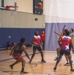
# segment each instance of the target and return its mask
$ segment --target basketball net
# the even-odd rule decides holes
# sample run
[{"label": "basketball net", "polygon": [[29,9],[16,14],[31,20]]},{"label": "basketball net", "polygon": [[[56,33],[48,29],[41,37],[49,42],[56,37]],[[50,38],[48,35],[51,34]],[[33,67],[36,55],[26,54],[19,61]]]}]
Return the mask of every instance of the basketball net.
[{"label": "basketball net", "polygon": [[17,6],[6,6],[6,10],[13,10],[13,11],[17,9],[19,7]]}]

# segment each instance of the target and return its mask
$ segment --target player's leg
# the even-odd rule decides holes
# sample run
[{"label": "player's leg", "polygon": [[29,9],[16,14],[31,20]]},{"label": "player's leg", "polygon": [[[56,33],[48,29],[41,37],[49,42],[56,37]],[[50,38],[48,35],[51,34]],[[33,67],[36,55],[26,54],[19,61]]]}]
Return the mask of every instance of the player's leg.
[{"label": "player's leg", "polygon": [[66,66],[68,65],[69,66],[68,56],[65,54],[63,55],[65,56],[67,63],[63,65]]},{"label": "player's leg", "polygon": [[58,63],[59,63],[62,56],[62,55],[59,56],[61,57],[57,59],[54,69],[54,71],[56,71]]},{"label": "player's leg", "polygon": [[20,55],[14,53],[13,56],[14,60],[15,59],[17,60],[12,64],[10,66],[11,70],[12,69],[14,68],[12,67],[20,62],[19,59]]},{"label": "player's leg", "polygon": [[33,47],[33,53],[29,62],[30,64],[32,61],[32,60],[36,53],[36,48],[38,47],[34,46]]},{"label": "player's leg", "polygon": [[16,60],[13,64],[10,65],[10,68],[13,69],[13,66],[18,63],[20,63]]},{"label": "player's leg", "polygon": [[37,47],[37,48],[41,55],[41,59],[42,57],[41,62],[44,62],[45,64],[46,60],[45,62],[43,52],[40,46]]},{"label": "player's leg", "polygon": [[45,41],[43,41],[43,45],[42,46],[44,51],[45,49]]},{"label": "player's leg", "polygon": [[25,61],[22,57],[20,61],[22,62],[22,66],[21,73],[29,73],[24,70],[25,65]]},{"label": "player's leg", "polygon": [[54,68],[54,71],[56,71],[58,63],[60,62],[60,60],[64,53],[64,50],[60,50],[60,56],[57,60]]},{"label": "player's leg", "polygon": [[57,55],[61,54],[60,53],[60,47],[58,47],[57,50]]},{"label": "player's leg", "polygon": [[69,60],[70,66],[71,67],[70,71],[74,72],[73,65],[72,67],[71,55],[69,50],[66,50],[65,54],[67,55]]},{"label": "player's leg", "polygon": [[53,60],[57,60],[59,58],[60,54],[60,48],[59,46],[56,50],[57,52],[57,57]]},{"label": "player's leg", "polygon": [[[68,56],[66,54],[65,56],[67,63],[66,62],[65,66],[68,65],[69,65],[69,63]],[[71,43],[69,46],[69,51],[71,51],[72,47]],[[73,64],[72,56],[70,53],[71,61]]]}]

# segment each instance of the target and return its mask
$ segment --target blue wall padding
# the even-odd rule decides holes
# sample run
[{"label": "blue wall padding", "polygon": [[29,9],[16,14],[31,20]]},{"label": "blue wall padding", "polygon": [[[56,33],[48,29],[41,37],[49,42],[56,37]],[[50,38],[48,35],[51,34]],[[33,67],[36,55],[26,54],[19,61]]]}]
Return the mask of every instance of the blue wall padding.
[{"label": "blue wall padding", "polygon": [[41,31],[45,29],[43,28],[0,28],[0,48],[6,48],[7,47],[7,43],[9,40],[12,44],[14,42],[18,43],[21,37],[25,37],[26,41],[26,44],[31,44],[33,35],[34,35],[35,30],[36,31],[40,32],[38,33],[41,34]]}]

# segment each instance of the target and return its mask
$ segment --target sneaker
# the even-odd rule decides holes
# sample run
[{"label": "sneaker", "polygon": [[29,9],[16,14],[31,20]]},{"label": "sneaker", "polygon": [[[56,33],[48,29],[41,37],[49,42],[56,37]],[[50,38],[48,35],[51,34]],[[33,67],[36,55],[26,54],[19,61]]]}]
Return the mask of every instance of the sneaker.
[{"label": "sneaker", "polygon": [[56,67],[53,68],[54,72],[56,71]]},{"label": "sneaker", "polygon": [[55,61],[60,58],[60,55],[56,55],[58,56],[53,60]]},{"label": "sneaker", "polygon": [[12,69],[13,69],[13,65],[8,66]]},{"label": "sneaker", "polygon": [[69,63],[65,63],[67,64],[64,64],[64,66],[69,66]]},{"label": "sneaker", "polygon": [[28,72],[21,71],[20,73],[23,74],[28,74]]},{"label": "sneaker", "polygon": [[41,60],[42,63],[46,63],[46,61],[45,60]]},{"label": "sneaker", "polygon": [[74,69],[70,69],[71,72],[74,72]]}]

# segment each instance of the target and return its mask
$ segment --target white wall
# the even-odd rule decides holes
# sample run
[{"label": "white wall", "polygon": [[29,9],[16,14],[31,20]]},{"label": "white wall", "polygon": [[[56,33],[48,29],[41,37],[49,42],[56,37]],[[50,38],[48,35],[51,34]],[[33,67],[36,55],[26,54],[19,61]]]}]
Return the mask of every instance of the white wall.
[{"label": "white wall", "polygon": [[0,1],[0,8],[1,6],[1,0]]},{"label": "white wall", "polygon": [[[35,15],[31,13],[19,12],[10,11],[6,11],[0,10],[0,27],[5,28],[45,28],[44,23],[45,25],[45,16],[43,15]],[[35,21],[35,18],[38,18],[38,21]]]},{"label": "white wall", "polygon": [[74,22],[74,9],[73,11],[74,7],[74,0],[44,0],[44,13],[46,16],[46,22]]},{"label": "white wall", "polygon": [[17,0],[17,7],[18,5],[17,11],[21,11],[26,12],[33,13],[33,0]]}]

